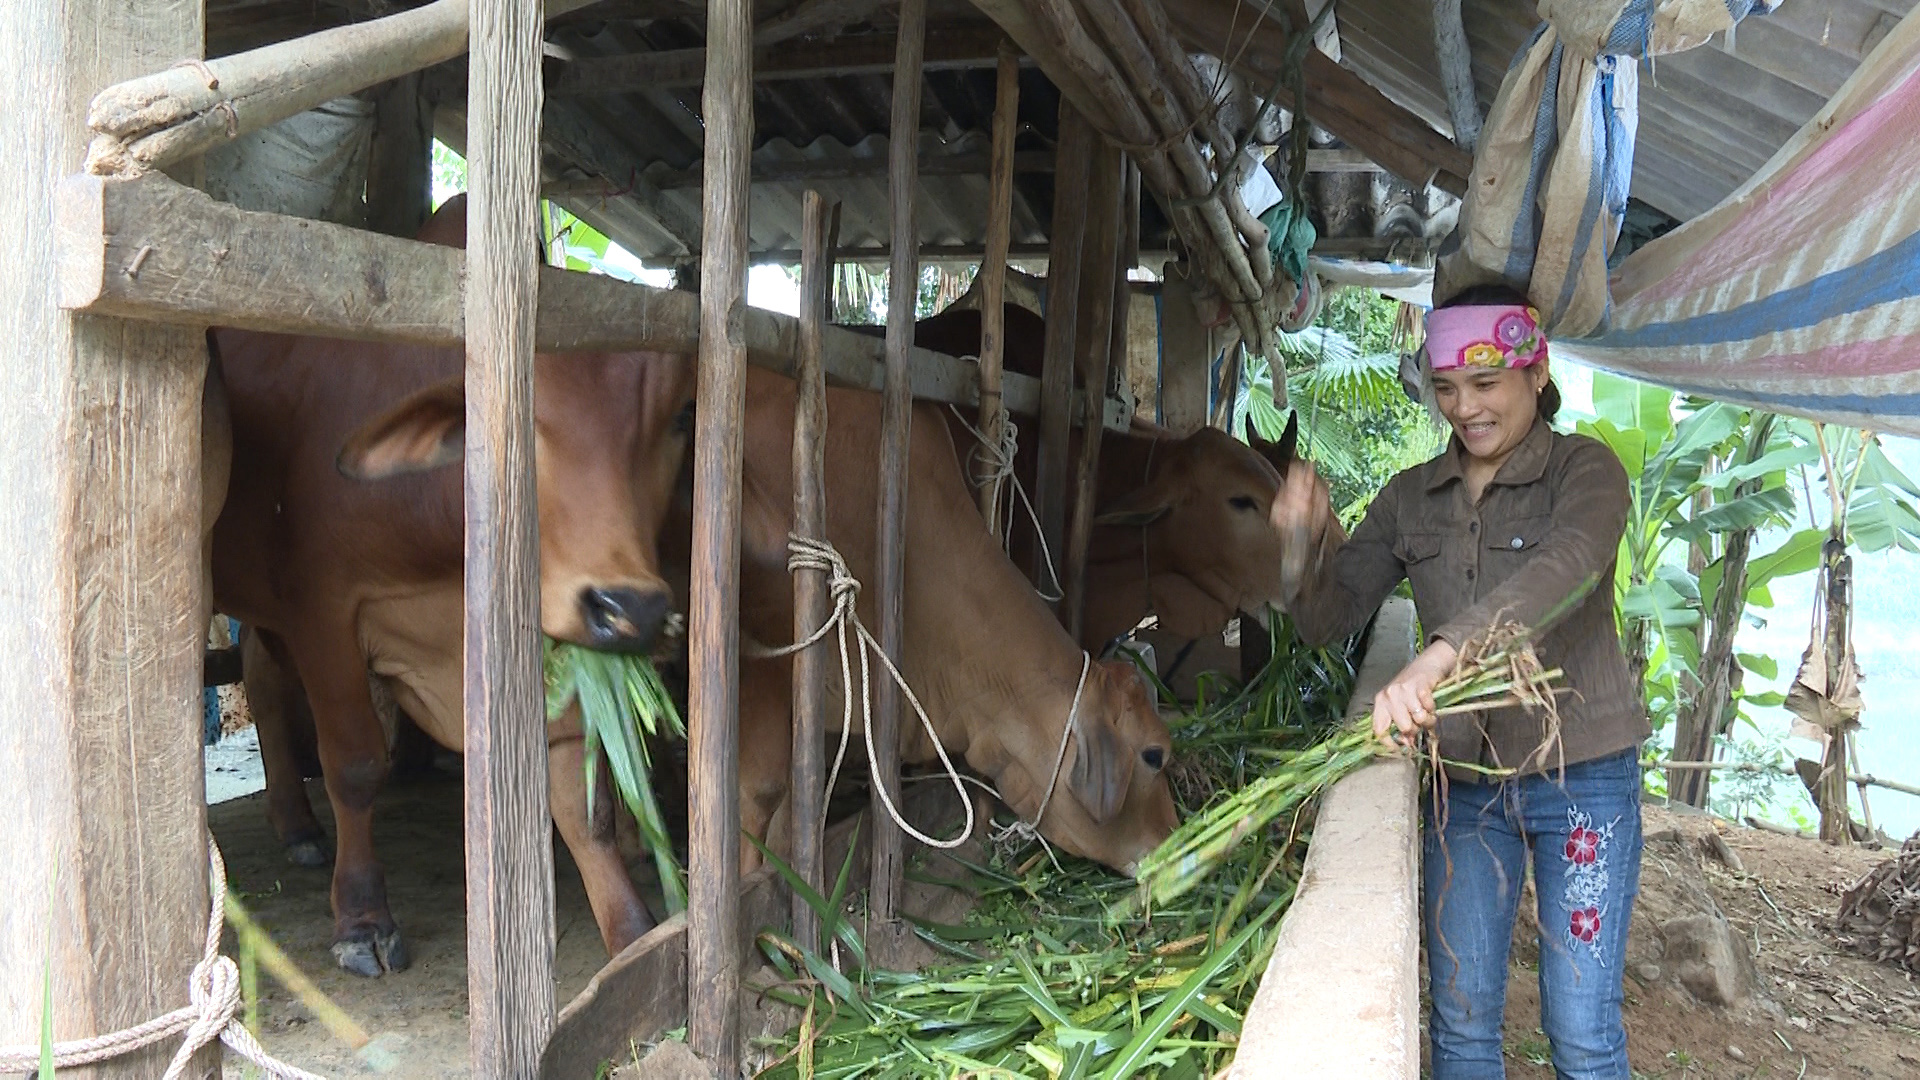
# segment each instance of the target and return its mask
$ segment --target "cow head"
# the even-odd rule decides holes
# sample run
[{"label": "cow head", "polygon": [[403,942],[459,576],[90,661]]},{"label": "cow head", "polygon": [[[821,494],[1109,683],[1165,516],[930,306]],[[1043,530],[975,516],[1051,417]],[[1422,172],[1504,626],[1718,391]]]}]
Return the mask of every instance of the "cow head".
[{"label": "cow head", "polygon": [[[689,358],[665,353],[571,353],[536,357],[534,372],[534,458],[537,483],[542,629],[550,636],[596,649],[647,651],[672,604],[671,592],[659,573],[657,538],[692,429],[694,369]],[[450,465],[464,459],[466,402],[462,380],[456,378],[421,390],[355,431],[339,453],[338,468],[348,478],[369,481]],[[464,240],[464,200],[449,201],[421,231],[421,239],[452,244]]]},{"label": "cow head", "polygon": [[[1164,444],[1162,464],[1149,481],[1102,509],[1096,519],[1097,525],[1142,529],[1147,550],[1142,570],[1160,580],[1173,575],[1186,580],[1181,587],[1156,590],[1156,610],[1164,627],[1197,636],[1217,631],[1236,610],[1261,611],[1266,605],[1283,606],[1282,535],[1270,522],[1270,510],[1297,443],[1297,421],[1291,419],[1278,443],[1241,443],[1217,429],[1203,428],[1184,439]],[[1168,610],[1170,604],[1194,610]]]},{"label": "cow head", "polygon": [[1064,759],[1059,759],[1059,728],[1003,734],[1001,744],[1008,757],[993,771],[1000,793],[1014,812],[1030,822],[1039,811],[1058,758],[1059,772],[1039,828],[1050,843],[1132,875],[1140,859],[1163,841],[1179,823],[1165,771],[1171,760],[1171,735],[1158,713],[1144,678],[1130,662],[1105,660],[1091,665]]}]

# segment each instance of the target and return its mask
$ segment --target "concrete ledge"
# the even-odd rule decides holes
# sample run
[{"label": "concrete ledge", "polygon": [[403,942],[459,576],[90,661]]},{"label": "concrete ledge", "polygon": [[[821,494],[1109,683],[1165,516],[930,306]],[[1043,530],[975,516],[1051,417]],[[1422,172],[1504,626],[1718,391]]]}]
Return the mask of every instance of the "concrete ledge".
[{"label": "concrete ledge", "polygon": [[[1361,769],[1336,785],[1322,799],[1299,890],[1281,924],[1278,940],[1247,1017],[1232,1072],[1233,1080],[1418,1078],[1420,1061],[1418,955],[1420,928],[1419,891],[1418,768],[1412,760],[1383,760]],[[1349,717],[1366,712],[1379,688],[1406,664],[1413,654],[1413,605],[1391,597],[1383,606],[1357,680]]]}]

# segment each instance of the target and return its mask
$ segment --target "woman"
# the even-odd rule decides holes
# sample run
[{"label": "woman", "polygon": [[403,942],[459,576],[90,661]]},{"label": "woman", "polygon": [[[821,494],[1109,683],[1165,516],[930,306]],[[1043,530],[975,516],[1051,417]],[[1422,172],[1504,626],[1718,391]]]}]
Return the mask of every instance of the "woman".
[{"label": "woman", "polygon": [[[1503,1076],[1502,1025],[1512,927],[1529,858],[1537,887],[1542,1019],[1558,1077],[1629,1078],[1621,1005],[1628,921],[1638,882],[1641,847],[1639,745],[1650,734],[1644,705],[1617,640],[1611,582],[1629,505],[1628,478],[1613,452],[1593,439],[1558,434],[1548,426],[1559,405],[1536,312],[1513,290],[1482,285],[1429,314],[1424,368],[1453,437],[1441,455],[1390,480],[1350,539],[1344,538],[1321,479],[1304,463],[1294,465],[1272,515],[1303,550],[1319,550],[1319,567],[1299,584],[1292,613],[1306,639],[1325,643],[1356,630],[1403,578],[1410,580],[1426,646],[1373,700],[1375,734],[1403,739],[1427,729],[1447,760],[1514,772],[1496,781],[1483,772],[1454,768],[1437,809],[1427,799],[1423,863],[1425,924],[1432,1007],[1430,1029],[1433,1080]],[[1563,668],[1573,693],[1559,698],[1559,740],[1550,743],[1542,716],[1514,708],[1437,719],[1432,692],[1469,638],[1507,619],[1536,628],[1535,646],[1546,666]]]}]

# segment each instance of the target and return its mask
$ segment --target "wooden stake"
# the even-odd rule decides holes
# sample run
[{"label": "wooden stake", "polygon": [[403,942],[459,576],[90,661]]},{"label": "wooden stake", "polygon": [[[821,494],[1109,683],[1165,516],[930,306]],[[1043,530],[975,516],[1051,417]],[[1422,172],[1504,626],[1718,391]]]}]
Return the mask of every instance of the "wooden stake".
[{"label": "wooden stake", "polygon": [[740,939],[737,915],[740,874],[738,791],[738,617],[745,356],[743,333],[752,114],[751,0],[709,0],[707,7],[707,75],[702,99],[707,175],[702,230],[700,354],[697,393],[701,417],[694,445],[695,522],[692,540],[690,648],[689,846],[692,872],[689,898],[688,1013],[690,1045],[722,1076],[736,1076],[739,1066],[738,1018]]},{"label": "wooden stake", "polygon": [[[810,189],[803,198],[803,260],[800,305],[800,335],[796,367],[798,391],[793,438],[794,528],[799,536],[825,539],[826,527],[823,444],[827,429],[825,372],[821,356],[820,327],[829,317],[832,286],[832,254],[829,244],[830,214],[826,198]],[[821,845],[828,794],[825,790],[826,683],[830,656],[824,648],[810,648],[793,656],[792,812],[792,865],[815,891],[826,896]],[[795,641],[810,638],[828,618],[830,602],[825,571],[805,570],[795,572]],[[793,939],[805,949],[818,950],[819,915],[805,899],[796,894],[791,900]]]},{"label": "wooden stake", "polygon": [[[1052,246],[1046,283],[1046,335],[1042,374],[1042,396],[1035,500],[1046,551],[1059,555],[1064,546],[1075,341],[1077,322],[1075,300],[1079,293],[1082,248],[1088,207],[1085,199],[1074,195],[1087,189],[1094,134],[1072,105],[1063,99],[1059,109],[1059,135],[1056,153],[1056,196],[1049,236]],[[1033,569],[1036,582],[1045,578],[1038,563]]]},{"label": "wooden stake", "polygon": [[[55,1040],[79,1039],[138,1024],[188,1004],[189,973],[203,951],[209,888],[199,711],[207,614],[200,545],[203,521],[201,429],[207,346],[199,330],[64,314],[53,302],[55,181],[85,153],[85,103],[97,87],[201,53],[203,8],[173,0],[78,0],[69,4],[0,4],[0,38],[10,62],[0,93],[0,144],[12,165],[0,215],[13,246],[0,276],[0,484],[8,506],[0,528],[0,708],[0,789],[11,794],[11,812],[0,816],[0,1045],[38,1045],[45,993]],[[88,1076],[158,1079],[179,1043],[169,1044],[98,1066]],[[219,1070],[219,1048],[194,1057],[186,1074],[199,1077]]]},{"label": "wooden stake", "polygon": [[[980,267],[981,283],[980,406],[978,424],[988,447],[998,447],[1003,437],[1002,373],[1004,360],[1004,287],[1010,238],[1014,148],[1019,102],[1018,55],[1010,43],[1002,42],[999,52],[992,134],[990,185],[985,254]],[[1003,528],[998,508],[1002,480],[996,479],[982,486],[978,494],[981,511],[987,518],[990,532],[998,539]]]},{"label": "wooden stake", "polygon": [[539,566],[532,393],[538,264],[528,238],[538,235],[538,123],[540,100],[541,21],[538,6],[525,0],[476,0],[473,7],[466,307],[465,634],[466,879],[470,1044],[476,1075],[523,1077],[534,1075],[555,1019],[553,865],[539,627]]},{"label": "wooden stake", "polygon": [[1076,359],[1089,410],[1082,428],[1066,546],[1062,559],[1064,603],[1063,620],[1070,634],[1078,641],[1084,603],[1085,572],[1098,482],[1097,467],[1102,431],[1101,417],[1111,356],[1116,276],[1125,281],[1118,261],[1124,256],[1120,219],[1122,155],[1103,139],[1097,139],[1086,198],[1087,209],[1082,272],[1077,308]]},{"label": "wooden stake", "polygon": [[[886,382],[883,394],[876,578],[877,636],[883,650],[898,665],[903,665],[905,528],[912,401],[907,357],[912,347],[919,271],[918,240],[914,210],[926,0],[901,0],[890,131],[891,260],[888,296]],[[875,824],[869,909],[883,936],[892,933],[904,868],[904,836],[881,801],[883,789],[899,806],[899,723],[902,700],[892,679],[875,679],[873,745],[874,764],[872,814]]]}]

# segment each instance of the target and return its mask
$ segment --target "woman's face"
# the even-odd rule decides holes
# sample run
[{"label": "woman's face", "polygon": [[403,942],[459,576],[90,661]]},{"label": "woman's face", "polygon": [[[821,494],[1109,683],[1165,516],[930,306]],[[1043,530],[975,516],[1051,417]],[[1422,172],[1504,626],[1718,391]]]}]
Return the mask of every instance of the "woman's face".
[{"label": "woman's face", "polygon": [[1502,462],[1522,442],[1537,417],[1537,398],[1549,378],[1548,365],[1544,361],[1526,368],[1510,369],[1461,368],[1433,373],[1436,403],[1471,457],[1493,463]]}]

